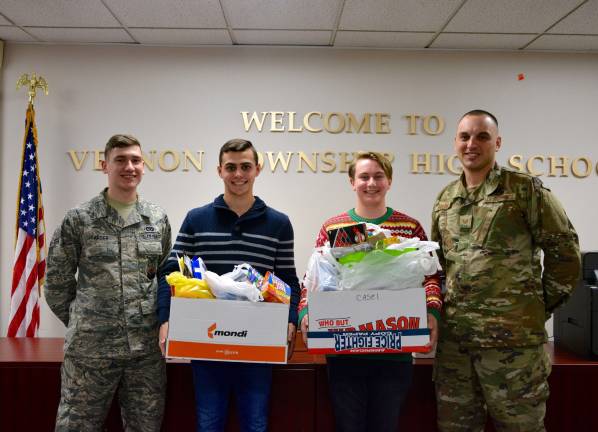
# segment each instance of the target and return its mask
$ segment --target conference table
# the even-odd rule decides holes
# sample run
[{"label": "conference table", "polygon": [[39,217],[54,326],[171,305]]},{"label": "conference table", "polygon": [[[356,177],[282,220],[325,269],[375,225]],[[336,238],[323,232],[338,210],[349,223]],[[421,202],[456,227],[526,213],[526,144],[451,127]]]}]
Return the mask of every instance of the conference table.
[{"label": "conference table", "polygon": [[[60,368],[63,357],[63,338],[0,338],[0,430],[4,432],[20,431],[53,431],[60,394]],[[326,378],[325,356],[309,354],[299,336],[295,353],[288,364],[274,366],[270,419],[270,431],[292,432],[333,431],[334,425]],[[547,408],[546,431],[598,431],[598,362],[583,359],[548,343],[546,348],[553,362],[553,369],[549,380],[551,393]],[[167,366],[168,382],[163,431],[193,431],[195,422],[192,376],[189,364],[185,361],[169,360]],[[415,359],[414,380],[401,417],[401,431],[435,431],[436,412],[432,374],[433,359]],[[106,431],[123,431],[117,403],[114,400],[106,422]],[[238,425],[235,410],[231,409],[226,431],[237,431]],[[485,430],[494,430],[489,422]]]}]

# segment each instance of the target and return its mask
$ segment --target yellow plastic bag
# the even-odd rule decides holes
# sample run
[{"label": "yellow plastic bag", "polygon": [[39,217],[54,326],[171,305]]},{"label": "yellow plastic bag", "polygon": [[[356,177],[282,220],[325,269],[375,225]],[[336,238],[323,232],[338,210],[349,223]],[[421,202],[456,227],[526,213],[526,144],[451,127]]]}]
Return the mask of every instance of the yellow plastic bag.
[{"label": "yellow plastic bag", "polygon": [[176,297],[191,298],[196,298],[213,299],[215,298],[208,286],[205,280],[201,280],[194,278],[189,278],[185,276],[180,272],[173,272],[165,277],[171,288],[172,292],[172,296]]}]

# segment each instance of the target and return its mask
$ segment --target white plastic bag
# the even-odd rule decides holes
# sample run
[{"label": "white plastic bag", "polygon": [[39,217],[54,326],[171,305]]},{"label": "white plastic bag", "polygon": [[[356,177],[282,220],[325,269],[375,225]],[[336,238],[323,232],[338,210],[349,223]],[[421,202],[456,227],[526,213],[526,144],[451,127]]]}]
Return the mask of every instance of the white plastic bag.
[{"label": "white plastic bag", "polygon": [[244,263],[234,266],[234,270],[221,276],[226,277],[238,282],[248,282],[253,284],[259,288],[262,282],[264,276],[262,275],[250,265],[246,263]]},{"label": "white plastic bag", "polygon": [[338,290],[338,279],[340,266],[331,254],[329,245],[315,249],[310,258],[305,276],[302,284],[307,288],[308,292],[315,291],[331,291]]},{"label": "white plastic bag", "polygon": [[210,271],[205,271],[205,278],[207,283],[215,297],[219,299],[235,299],[248,300],[254,302],[263,301],[263,298],[260,292],[252,283],[235,281],[228,277],[222,276]]},{"label": "white plastic bag", "polygon": [[407,248],[418,248],[414,251],[409,251],[397,256],[392,255],[382,250],[376,250],[366,253],[362,260],[356,263],[340,266],[339,289],[346,290],[361,290],[390,289],[397,290],[421,287],[423,283],[425,276],[434,274],[439,268],[438,260],[434,252],[438,248],[438,244],[434,242],[423,242],[415,238],[401,243],[390,245],[387,249],[394,250],[403,250]]},{"label": "white plastic bag", "polygon": [[426,252],[423,254],[419,254],[418,259],[414,260],[424,272],[425,275],[432,275],[442,269],[439,262],[436,252],[439,248],[439,244],[437,242],[429,241],[422,241],[417,237],[409,239],[405,239],[399,243],[392,244],[387,247],[387,249],[394,250],[403,250],[407,248],[417,248],[419,252]]}]

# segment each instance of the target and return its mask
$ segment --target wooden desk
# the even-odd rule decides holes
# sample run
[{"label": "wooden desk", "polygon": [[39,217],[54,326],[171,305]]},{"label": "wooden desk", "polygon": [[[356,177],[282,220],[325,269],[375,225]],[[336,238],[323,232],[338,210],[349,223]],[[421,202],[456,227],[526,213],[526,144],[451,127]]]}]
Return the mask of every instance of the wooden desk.
[{"label": "wooden desk", "polygon": [[[60,367],[63,357],[62,348],[63,340],[56,338],[30,339],[12,339],[0,338],[0,427],[3,432],[30,431],[41,432],[53,430],[60,389]],[[274,366],[271,406],[270,430],[289,432],[333,431],[333,420],[328,390],[324,357],[309,355],[299,339],[296,351],[290,364]],[[555,350],[551,343],[546,347],[553,361],[553,371],[549,380],[551,389],[546,424],[547,431],[598,431],[598,362],[584,360],[564,351]],[[195,421],[192,376],[189,364],[182,362],[169,362],[167,368],[168,377],[167,400],[163,431],[193,431]],[[431,380],[433,360],[424,359],[415,361],[414,380],[401,420],[402,430],[421,431],[435,431],[436,414],[433,384]],[[117,405],[113,404],[107,420],[107,431],[122,431]],[[234,409],[226,431],[237,431]]]}]

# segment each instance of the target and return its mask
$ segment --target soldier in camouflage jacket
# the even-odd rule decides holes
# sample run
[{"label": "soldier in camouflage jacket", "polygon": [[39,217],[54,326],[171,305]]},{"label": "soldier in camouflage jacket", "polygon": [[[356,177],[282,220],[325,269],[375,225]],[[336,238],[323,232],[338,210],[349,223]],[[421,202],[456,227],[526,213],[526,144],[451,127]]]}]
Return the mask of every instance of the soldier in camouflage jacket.
[{"label": "soldier in camouflage jacket", "polygon": [[116,135],[107,143],[103,168],[108,177],[109,187],[93,199],[68,211],[60,226],[55,232],[50,245],[45,295],[48,305],[67,328],[64,347],[65,357],[62,369],[61,399],[57,417],[56,431],[101,431],[114,394],[118,390],[125,430],[160,431],[164,403],[165,367],[157,342],[158,324],[156,309],[157,286],[156,273],[158,266],[168,255],[171,245],[171,231],[167,216],[161,208],[137,197],[136,190],[143,174],[143,161],[138,141],[129,136]]},{"label": "soldier in camouflage jacket", "polygon": [[552,365],[542,346],[546,341],[545,322],[555,308],[567,299],[576,284],[580,270],[580,255],[577,235],[562,207],[552,193],[537,178],[498,167],[495,162],[495,154],[501,144],[496,118],[486,111],[476,110],[465,114],[460,122],[455,142],[455,149],[464,171],[459,180],[448,185],[439,195],[433,209],[432,238],[442,245],[439,256],[446,274],[446,287],[435,373],[439,428],[444,431],[483,430],[488,409],[498,431],[544,431],[545,402],[548,397],[547,379]]}]

